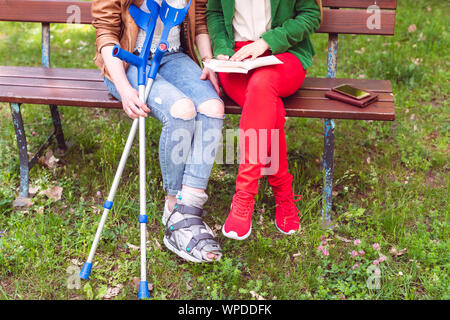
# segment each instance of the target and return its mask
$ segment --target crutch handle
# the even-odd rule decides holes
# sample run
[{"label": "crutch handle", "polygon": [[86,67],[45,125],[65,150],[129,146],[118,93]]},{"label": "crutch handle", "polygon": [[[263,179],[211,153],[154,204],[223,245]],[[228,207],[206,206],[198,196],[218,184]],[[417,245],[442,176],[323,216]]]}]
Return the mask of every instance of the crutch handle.
[{"label": "crutch handle", "polygon": [[162,40],[159,44],[157,49],[152,59],[150,70],[148,76],[148,78],[155,79],[159,69],[162,58],[167,51],[168,49],[168,43]]},{"label": "crutch handle", "polygon": [[138,66],[142,63],[140,61],[141,59],[139,57],[121,48],[120,45],[115,45],[113,48],[113,50],[112,55],[128,63],[133,65]]}]

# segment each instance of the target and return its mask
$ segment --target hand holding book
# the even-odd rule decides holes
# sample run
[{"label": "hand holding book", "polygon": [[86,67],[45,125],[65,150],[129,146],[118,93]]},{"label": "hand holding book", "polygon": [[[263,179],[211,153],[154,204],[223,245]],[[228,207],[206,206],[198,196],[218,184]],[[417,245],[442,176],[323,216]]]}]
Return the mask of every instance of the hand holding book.
[{"label": "hand holding book", "polygon": [[273,56],[267,56],[254,59],[255,60],[248,59],[241,61],[222,60],[214,59],[204,63],[205,67],[206,67],[216,72],[239,73],[243,73],[245,74],[249,71],[253,69],[265,66],[274,65],[283,63],[279,59],[272,55]]},{"label": "hand holding book", "polygon": [[232,61],[241,61],[247,58],[251,57],[252,61],[253,60],[265,53],[266,51],[270,49],[269,45],[267,43],[264,39],[261,38],[257,40],[240,48],[230,59]]}]

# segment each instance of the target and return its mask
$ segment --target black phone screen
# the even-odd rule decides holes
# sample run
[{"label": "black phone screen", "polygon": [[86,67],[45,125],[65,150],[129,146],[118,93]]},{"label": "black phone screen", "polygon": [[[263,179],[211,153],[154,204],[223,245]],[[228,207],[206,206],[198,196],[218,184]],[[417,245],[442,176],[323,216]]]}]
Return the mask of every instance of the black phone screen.
[{"label": "black phone screen", "polygon": [[349,85],[345,84],[346,85],[341,85],[337,87],[334,88],[335,91],[343,93],[353,97],[356,99],[361,99],[370,95],[371,94],[367,92],[357,88],[353,87]]}]

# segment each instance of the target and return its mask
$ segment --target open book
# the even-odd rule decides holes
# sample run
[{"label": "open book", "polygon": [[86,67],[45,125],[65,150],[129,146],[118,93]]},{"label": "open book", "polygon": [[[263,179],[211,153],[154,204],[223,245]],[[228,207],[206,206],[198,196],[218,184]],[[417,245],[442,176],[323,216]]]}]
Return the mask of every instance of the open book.
[{"label": "open book", "polygon": [[280,64],[284,63],[279,60],[279,59],[272,55],[270,56],[266,56],[257,58],[254,60],[247,59],[242,61],[228,61],[213,59],[206,63],[203,64],[207,67],[212,70],[216,72],[238,73],[242,73],[246,74],[250,70],[261,67],[266,66]]}]

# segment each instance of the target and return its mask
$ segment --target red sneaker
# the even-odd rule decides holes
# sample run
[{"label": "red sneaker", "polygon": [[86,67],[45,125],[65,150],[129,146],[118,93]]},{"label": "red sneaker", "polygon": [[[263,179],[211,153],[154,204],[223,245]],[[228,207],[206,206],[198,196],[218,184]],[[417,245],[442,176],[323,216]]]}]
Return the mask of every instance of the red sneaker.
[{"label": "red sneaker", "polygon": [[237,191],[233,197],[231,208],[230,212],[222,228],[222,232],[226,237],[237,240],[243,240],[247,238],[251,233],[252,228],[251,224],[251,220],[253,211],[254,203],[254,196],[246,192],[242,191]]},{"label": "red sneaker", "polygon": [[[300,218],[301,214],[295,203],[302,199],[302,195],[294,195],[291,193],[283,193],[275,193],[276,210],[275,225],[280,232],[284,234],[289,235],[296,233],[300,228]],[[300,197],[296,199],[295,197]]]}]

